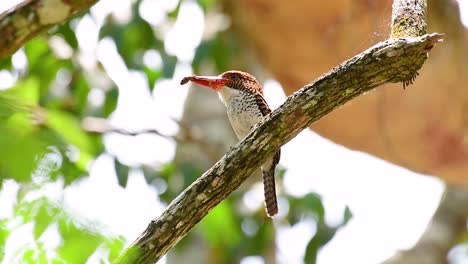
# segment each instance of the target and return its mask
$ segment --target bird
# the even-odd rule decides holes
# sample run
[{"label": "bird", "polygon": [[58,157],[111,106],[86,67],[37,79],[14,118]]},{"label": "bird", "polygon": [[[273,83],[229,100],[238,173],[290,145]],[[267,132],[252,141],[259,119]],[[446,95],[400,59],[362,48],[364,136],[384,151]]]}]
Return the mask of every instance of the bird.
[{"label": "bird", "polygon": [[[227,115],[233,129],[239,140],[243,139],[252,129],[258,123],[266,116],[270,114],[271,110],[264,98],[262,86],[254,76],[246,72],[234,70],[229,70],[217,76],[189,76],[182,79],[180,84],[183,85],[190,81],[197,84],[211,89],[217,92],[220,99],[226,107]],[[264,199],[266,212],[269,217],[272,217],[278,213],[278,207],[275,182],[275,169],[279,162],[281,154],[280,148],[276,153],[265,161],[261,166],[263,178],[264,192]]]}]

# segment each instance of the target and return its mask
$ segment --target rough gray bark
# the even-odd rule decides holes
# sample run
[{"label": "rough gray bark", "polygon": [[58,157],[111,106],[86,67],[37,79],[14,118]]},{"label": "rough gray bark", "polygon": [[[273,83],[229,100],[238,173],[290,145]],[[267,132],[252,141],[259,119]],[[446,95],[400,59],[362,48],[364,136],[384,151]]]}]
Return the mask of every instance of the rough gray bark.
[{"label": "rough gray bark", "polygon": [[25,0],[25,1],[0,15],[0,60],[11,55],[29,40],[38,34],[47,30],[51,27],[66,21],[79,12],[86,10],[96,3],[99,0]]},{"label": "rough gray bark", "polygon": [[158,260],[192,229],[210,210],[224,199],[252,174],[256,168],[275,152],[279,148],[293,138],[312,123],[351,99],[380,85],[391,82],[407,82],[414,79],[427,57],[427,53],[441,38],[440,34],[435,33],[414,38],[408,38],[392,39],[379,43],[340,65],[287,98],[286,102],[258,125],[245,139],[230,150],[213,166],[176,198],[171,203],[161,216],[153,220],[141,235],[123,254],[115,263],[154,263]]}]

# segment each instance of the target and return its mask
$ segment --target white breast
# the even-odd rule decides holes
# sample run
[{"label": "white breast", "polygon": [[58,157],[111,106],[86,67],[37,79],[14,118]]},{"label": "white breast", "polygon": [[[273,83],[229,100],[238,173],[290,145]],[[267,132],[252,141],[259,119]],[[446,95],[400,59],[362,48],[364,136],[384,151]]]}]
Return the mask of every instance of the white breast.
[{"label": "white breast", "polygon": [[237,90],[225,87],[222,87],[218,92],[219,97],[226,107],[229,120],[234,131],[239,139],[241,139],[247,135],[251,130],[253,126],[262,120],[263,116],[258,106],[254,95]]}]

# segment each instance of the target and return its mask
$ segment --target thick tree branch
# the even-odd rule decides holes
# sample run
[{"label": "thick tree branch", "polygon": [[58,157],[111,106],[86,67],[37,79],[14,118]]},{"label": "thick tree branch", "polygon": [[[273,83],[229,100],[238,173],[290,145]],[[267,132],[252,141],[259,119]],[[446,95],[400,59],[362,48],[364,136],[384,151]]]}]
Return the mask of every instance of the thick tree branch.
[{"label": "thick tree branch", "polygon": [[225,154],[224,157],[185,190],[175,199],[171,203],[159,218],[154,219],[142,234],[123,254],[115,263],[153,263],[158,260],[193,228],[210,210],[224,199],[252,174],[257,167],[275,152],[279,148],[293,138],[312,123],[351,99],[380,85],[391,82],[404,82],[412,78],[421,67],[427,57],[427,52],[440,40],[442,35],[435,33],[415,38],[408,38],[392,39],[379,43],[335,68],[331,71],[301,89],[289,97],[284,104],[277,109],[263,121],[242,141]]},{"label": "thick tree branch", "polygon": [[0,15],[0,59],[10,56],[30,39],[40,33],[45,31],[54,25],[59,24],[69,19],[77,13],[89,8],[99,0],[25,0],[24,2],[7,11]]}]

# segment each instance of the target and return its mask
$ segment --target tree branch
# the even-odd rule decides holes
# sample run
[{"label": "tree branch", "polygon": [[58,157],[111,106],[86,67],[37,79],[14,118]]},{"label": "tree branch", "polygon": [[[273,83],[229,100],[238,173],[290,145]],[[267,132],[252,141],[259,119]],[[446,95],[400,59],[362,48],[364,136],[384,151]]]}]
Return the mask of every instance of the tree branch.
[{"label": "tree branch", "polygon": [[176,198],[171,203],[159,218],[153,219],[147,228],[115,263],[153,263],[158,260],[181,239],[214,207],[224,199],[255,171],[259,166],[279,148],[293,138],[312,123],[353,98],[380,85],[391,82],[404,82],[412,78],[421,67],[427,57],[427,53],[435,44],[441,40],[442,35],[436,33],[414,38],[392,39],[379,43],[358,55],[343,63],[318,79],[307,85],[288,98],[286,102],[261,122],[255,128],[248,136],[229,151],[212,167],[193,183]]},{"label": "tree branch", "polygon": [[0,60],[11,55],[29,40],[38,34],[47,30],[54,25],[62,23],[78,13],[89,8],[99,0],[27,0],[0,15]]}]

